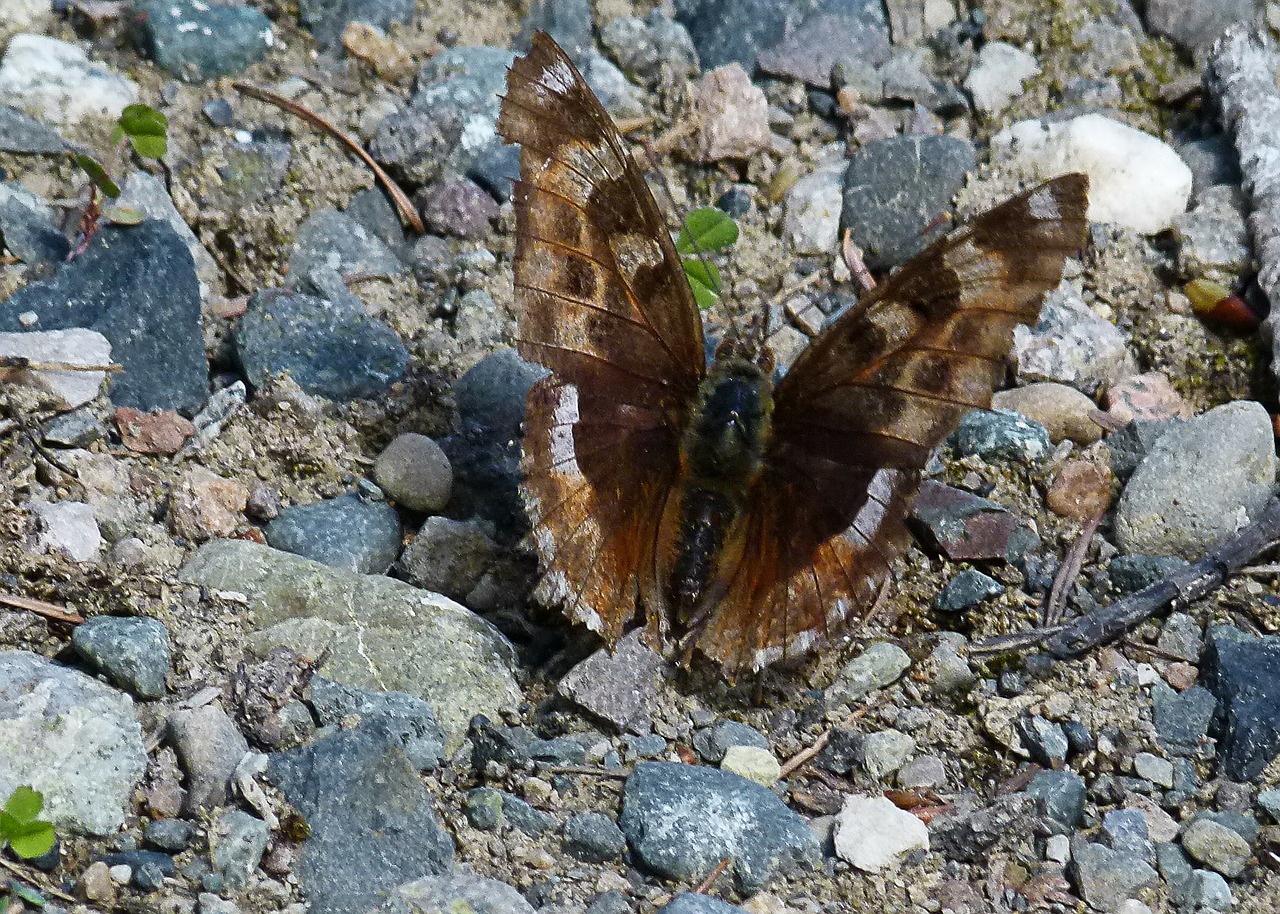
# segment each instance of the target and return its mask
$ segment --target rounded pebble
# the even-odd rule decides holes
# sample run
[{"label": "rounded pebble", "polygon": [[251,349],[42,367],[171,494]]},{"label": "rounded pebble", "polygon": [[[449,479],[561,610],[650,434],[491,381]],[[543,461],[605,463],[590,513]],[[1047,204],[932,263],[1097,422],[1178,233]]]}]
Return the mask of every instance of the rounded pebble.
[{"label": "rounded pebble", "polygon": [[438,444],[429,437],[414,433],[404,433],[395,438],[376,459],[374,466],[374,478],[387,497],[411,510],[423,513],[438,513],[448,504],[453,482],[453,472],[448,458]]}]

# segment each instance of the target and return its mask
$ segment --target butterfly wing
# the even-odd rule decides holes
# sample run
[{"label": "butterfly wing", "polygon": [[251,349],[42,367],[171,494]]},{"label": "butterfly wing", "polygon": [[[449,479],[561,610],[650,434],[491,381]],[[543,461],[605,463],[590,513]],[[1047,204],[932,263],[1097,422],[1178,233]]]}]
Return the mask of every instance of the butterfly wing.
[{"label": "butterfly wing", "polygon": [[567,613],[613,642],[636,614],[637,599],[653,589],[659,524],[678,471],[680,436],[705,371],[701,320],[666,225],[643,177],[617,130],[570,60],[549,36],[535,32],[531,51],[511,67],[497,129],[506,141],[521,144],[521,177],[514,190],[517,236],[514,266],[520,354],[552,370],[529,394],[523,456],[523,492],[544,569],[540,597],[564,604]]},{"label": "butterfly wing", "polygon": [[776,390],[771,438],[764,469],[749,494],[747,509],[732,542],[736,554],[725,563],[719,604],[698,637],[698,647],[730,671],[759,668],[783,658],[798,656],[847,629],[852,616],[870,607],[908,537],[903,520],[927,457],[968,409],[988,407],[995,384],[1000,383],[1015,324],[1036,322],[1043,295],[1060,282],[1065,258],[1081,248],[1086,228],[1087,178],[1073,174],[1049,181],[985,213],[920,254],[826,329],[795,362]]}]

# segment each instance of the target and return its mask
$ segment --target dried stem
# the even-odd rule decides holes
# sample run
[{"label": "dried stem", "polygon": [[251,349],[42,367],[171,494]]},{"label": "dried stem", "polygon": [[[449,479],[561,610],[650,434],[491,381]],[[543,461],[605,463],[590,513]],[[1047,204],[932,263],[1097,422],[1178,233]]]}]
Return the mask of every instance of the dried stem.
[{"label": "dried stem", "polygon": [[86,621],[84,616],[79,613],[45,601],[4,592],[0,592],[0,604],[32,612],[51,619],[75,625],[79,625]]}]

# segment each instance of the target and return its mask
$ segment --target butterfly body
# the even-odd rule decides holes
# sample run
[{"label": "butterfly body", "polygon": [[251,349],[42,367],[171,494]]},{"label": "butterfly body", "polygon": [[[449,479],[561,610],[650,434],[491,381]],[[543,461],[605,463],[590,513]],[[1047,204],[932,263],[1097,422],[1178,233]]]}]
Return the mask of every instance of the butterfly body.
[{"label": "butterfly body", "polygon": [[739,342],[722,344],[708,369],[701,317],[667,225],[625,141],[564,52],[546,34],[534,33],[531,51],[512,65],[497,127],[504,139],[521,145],[521,175],[513,193],[517,231],[514,265],[520,354],[550,370],[527,397],[521,488],[543,572],[536,595],[613,643],[639,620],[652,647],[685,657],[695,651],[717,663],[727,676],[805,655],[850,631],[875,602],[909,537],[904,520],[928,457],[968,409],[986,408],[1004,373],[1014,325],[1037,321],[1042,296],[1061,280],[1064,259],[1081,248],[1087,226],[1087,179],[1067,174],[1028,190],[937,241],[839,316],[810,343],[775,386],[769,361]]}]

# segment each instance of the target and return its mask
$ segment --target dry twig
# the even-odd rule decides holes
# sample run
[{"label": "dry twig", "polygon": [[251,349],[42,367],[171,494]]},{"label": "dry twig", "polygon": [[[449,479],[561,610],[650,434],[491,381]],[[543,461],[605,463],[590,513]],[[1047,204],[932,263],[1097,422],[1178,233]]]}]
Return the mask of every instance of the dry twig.
[{"label": "dry twig", "polygon": [[732,858],[727,857],[722,859],[706,878],[695,888],[693,894],[705,894],[709,891],[716,881],[727,869],[732,862]]},{"label": "dry twig", "polygon": [[1066,608],[1068,597],[1080,575],[1091,541],[1102,520],[1104,512],[1099,512],[1088,521],[1078,537],[1067,550],[1043,608],[1042,623],[1044,627],[1055,626],[1061,621]]},{"label": "dry twig", "polygon": [[828,729],[821,734],[812,745],[796,754],[781,767],[778,777],[779,781],[786,778],[817,756],[828,744],[834,731],[849,726],[867,714],[875,707],[875,702],[858,707],[837,725]]},{"label": "dry twig", "polygon": [[51,619],[74,625],[79,625],[86,621],[84,616],[79,613],[45,601],[4,592],[0,592],[0,605],[5,605],[18,609],[26,610]]}]

